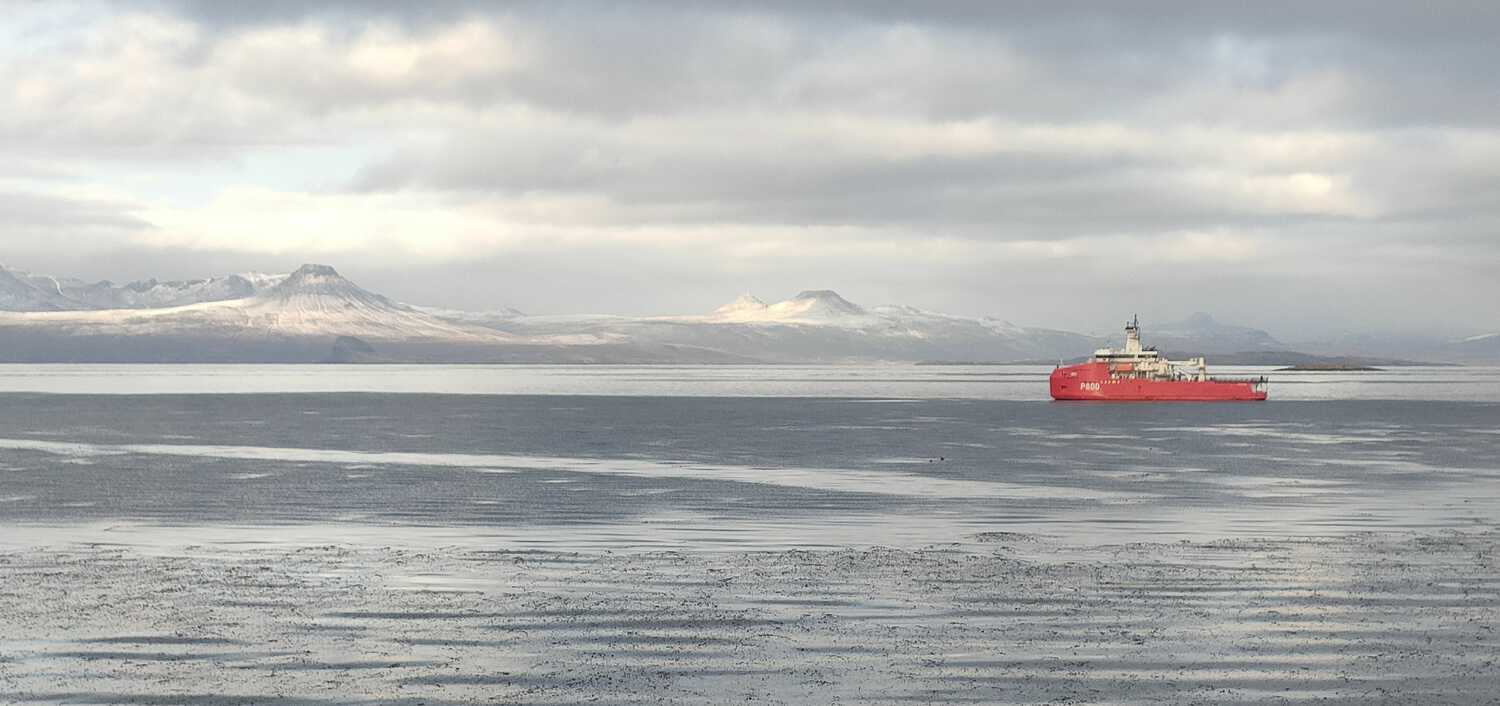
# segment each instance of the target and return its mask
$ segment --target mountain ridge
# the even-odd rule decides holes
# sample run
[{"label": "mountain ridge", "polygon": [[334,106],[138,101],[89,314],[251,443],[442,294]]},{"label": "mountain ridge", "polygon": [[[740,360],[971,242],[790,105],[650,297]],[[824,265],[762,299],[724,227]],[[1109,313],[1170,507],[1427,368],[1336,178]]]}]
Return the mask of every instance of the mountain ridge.
[{"label": "mountain ridge", "polygon": [[[862,306],[829,289],[809,289],[773,304],[747,293],[707,313],[672,316],[564,315],[530,316],[514,309],[472,312],[413,306],[364,289],[328,265],[306,264],[287,274],[246,273],[168,282],[151,279],[116,285],[106,280],[92,284],[0,267],[0,360],[34,362],[53,360],[137,362],[163,361],[310,362],[329,360],[444,362],[653,362],[664,363],[753,362],[778,363],[1020,361],[1071,359],[1119,342],[1118,335],[1092,336],[1068,331],[1017,325],[999,318],[950,315],[899,304]],[[1213,355],[1285,355],[1289,347],[1264,330],[1218,322],[1200,311],[1183,320],[1142,328],[1147,343],[1163,350]],[[1360,356],[1456,360],[1500,358],[1500,338],[1481,335],[1450,346],[1454,356],[1393,355],[1361,350]]]},{"label": "mountain ridge", "polygon": [[53,311],[164,308],[199,303],[245,298],[274,285],[286,276],[252,272],[186,280],[160,280],[153,278],[117,284],[109,280],[90,281],[32,273],[0,264],[0,311]]}]

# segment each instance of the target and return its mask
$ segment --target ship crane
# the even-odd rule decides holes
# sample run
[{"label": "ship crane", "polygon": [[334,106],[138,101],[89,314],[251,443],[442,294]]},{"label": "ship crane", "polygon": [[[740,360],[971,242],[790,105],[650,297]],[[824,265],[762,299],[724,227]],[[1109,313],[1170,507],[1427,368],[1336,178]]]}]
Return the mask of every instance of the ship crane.
[{"label": "ship crane", "polygon": [[1166,361],[1176,374],[1186,378],[1201,381],[1207,381],[1208,377],[1205,357],[1200,356],[1182,361]]}]

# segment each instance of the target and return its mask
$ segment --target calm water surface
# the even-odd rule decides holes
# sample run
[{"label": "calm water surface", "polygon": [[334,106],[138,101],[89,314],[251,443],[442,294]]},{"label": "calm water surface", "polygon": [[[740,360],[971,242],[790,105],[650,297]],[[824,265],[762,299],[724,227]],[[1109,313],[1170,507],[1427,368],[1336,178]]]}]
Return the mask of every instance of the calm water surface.
[{"label": "calm water surface", "polygon": [[1403,368],[1371,373],[1281,373],[1262,368],[1221,369],[1226,374],[1269,374],[1273,400],[1262,404],[1062,404],[1046,401],[1046,366],[0,366],[0,547],[92,541],[144,546],[359,543],[413,546],[532,546],[550,548],[723,548],[976,542],[989,532],[1041,534],[1089,544],[1183,538],[1324,536],[1366,531],[1444,531],[1492,526],[1500,506],[1500,368]]},{"label": "calm water surface", "polygon": [[[945,398],[1046,401],[1049,366],[921,366],[917,365],[807,366],[647,366],[507,365],[28,365],[0,364],[0,392],[40,392],[70,394],[165,394],[336,392],[731,397],[820,397]],[[1500,401],[1500,367],[1403,367],[1374,372],[1278,372],[1275,368],[1256,366],[1214,366],[1215,375],[1271,377],[1273,399],[1286,401],[1372,399]]]}]

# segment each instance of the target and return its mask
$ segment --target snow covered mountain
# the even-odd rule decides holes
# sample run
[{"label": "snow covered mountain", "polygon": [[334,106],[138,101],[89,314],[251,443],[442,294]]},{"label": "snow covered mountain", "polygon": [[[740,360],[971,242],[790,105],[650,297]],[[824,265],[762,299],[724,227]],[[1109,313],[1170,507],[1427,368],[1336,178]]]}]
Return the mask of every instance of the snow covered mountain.
[{"label": "snow covered mountain", "polygon": [[743,323],[784,323],[821,324],[847,327],[873,322],[869,312],[863,308],[850,302],[831,290],[807,290],[790,299],[769,306],[752,295],[742,295],[730,303],[716,309],[710,317],[714,321]]},{"label": "snow covered mountain", "polygon": [[462,310],[425,306],[414,306],[415,309],[440,318],[467,323],[483,324],[487,322],[491,322],[517,318],[527,316],[523,311],[509,307],[479,311]]},{"label": "snow covered mountain", "polygon": [[510,341],[509,337],[499,336],[493,331],[444,320],[366,290],[341,276],[330,266],[308,264],[298,269],[273,286],[251,297],[178,310],[208,319],[221,318],[230,320],[242,327],[291,335],[316,336],[347,336],[375,340],[430,339],[491,342]]},{"label": "snow covered mountain", "polygon": [[742,362],[748,359],[724,352],[582,336],[521,336],[434,315],[363,289],[325,265],[305,265],[288,275],[218,280],[242,291],[247,282],[256,290],[248,296],[157,308],[82,309],[80,300],[44,296],[50,291],[23,280],[14,301],[32,310],[0,312],[0,361],[31,362],[317,362],[321,361],[486,362]]},{"label": "snow covered mountain", "polygon": [[1467,337],[1459,340],[1446,342],[1429,354],[1432,359],[1466,363],[1482,363],[1495,364],[1500,363],[1500,332],[1495,332]]},{"label": "snow covered mountain", "polygon": [[[953,316],[901,305],[861,306],[829,290],[809,290],[773,304],[747,294],[702,315],[640,317],[596,315],[530,316],[514,309],[471,312],[409,306],[361,288],[327,265],[306,265],[286,275],[243,274],[174,282],[88,283],[0,268],[0,362],[311,362],[324,361],[632,363],[987,362],[1051,361],[1082,358],[1098,347],[1121,344],[1118,332],[1097,336],[1017,325],[991,317]],[[1289,348],[1263,330],[1220,323],[1207,314],[1196,314],[1181,322],[1142,326],[1145,342],[1173,354],[1275,353]],[[1447,346],[1448,355],[1425,359],[1471,361],[1500,360],[1500,336],[1482,336]]]},{"label": "snow covered mountain", "polygon": [[71,300],[62,293],[58,282],[49,278],[35,276],[25,272],[0,266],[0,311],[56,311],[80,308],[77,303]]},{"label": "snow covered mountain", "polygon": [[118,286],[106,281],[89,284],[79,283],[64,283],[62,294],[93,309],[130,309],[161,308],[250,297],[276,284],[286,276],[245,273],[205,279],[181,281],[160,281],[153,279],[134,282]]},{"label": "snow covered mountain", "polygon": [[1287,346],[1267,332],[1259,329],[1220,323],[1209,314],[1198,312],[1181,321],[1158,324],[1143,320],[1141,324],[1143,342],[1163,351],[1191,355],[1203,354],[1287,350]]},{"label": "snow covered mountain", "polygon": [[[273,286],[236,298],[154,308],[81,309],[6,314],[0,321],[21,328],[46,328],[86,335],[165,335],[254,334],[277,337],[312,337],[345,336],[383,340],[438,339],[460,341],[507,341],[511,339],[493,330],[462,325],[434,317],[360,288],[326,265],[308,265],[277,279]],[[249,280],[233,276],[216,281],[238,288],[254,287]]]},{"label": "snow covered mountain", "polygon": [[0,311],[50,311],[159,308],[246,298],[275,285],[287,276],[247,273],[184,281],[161,281],[152,279],[117,285],[107,280],[91,283],[80,280],[33,274],[0,266]]},{"label": "snow covered mountain", "polygon": [[719,350],[771,362],[915,361],[995,361],[1050,360],[1087,354],[1100,343],[1095,338],[1067,332],[1017,326],[997,319],[951,316],[904,306],[862,307],[829,290],[810,290],[771,305],[751,295],[744,295],[706,315],[651,317],[595,316],[468,316],[462,320],[520,336],[579,336],[604,341],[626,341]]}]

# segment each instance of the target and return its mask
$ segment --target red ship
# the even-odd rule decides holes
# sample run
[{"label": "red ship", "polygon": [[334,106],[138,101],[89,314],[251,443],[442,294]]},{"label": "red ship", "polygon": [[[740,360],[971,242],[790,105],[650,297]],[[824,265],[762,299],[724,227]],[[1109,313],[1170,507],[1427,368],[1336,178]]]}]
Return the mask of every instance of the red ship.
[{"label": "red ship", "polygon": [[1057,367],[1050,376],[1050,393],[1054,400],[1139,401],[1258,401],[1267,399],[1266,378],[1223,379],[1209,377],[1203,357],[1177,362],[1168,360],[1152,347],[1142,348],[1137,318],[1133,318],[1126,326],[1126,344],[1124,349],[1098,349],[1087,363]]}]

